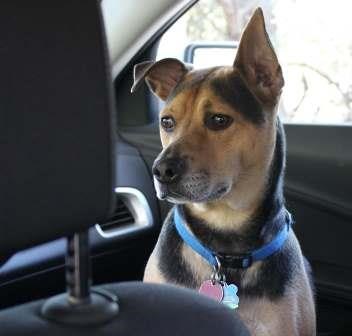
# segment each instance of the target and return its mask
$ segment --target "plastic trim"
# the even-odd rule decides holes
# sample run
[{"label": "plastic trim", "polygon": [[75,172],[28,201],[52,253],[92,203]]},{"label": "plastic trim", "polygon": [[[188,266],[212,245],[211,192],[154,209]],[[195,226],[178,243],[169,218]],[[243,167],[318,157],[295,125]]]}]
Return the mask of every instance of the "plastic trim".
[{"label": "plastic trim", "polygon": [[118,236],[122,236],[128,234],[138,231],[140,231],[153,226],[153,218],[151,210],[146,198],[143,193],[139,190],[135,188],[129,187],[117,187],[115,189],[116,197],[119,197],[124,202],[131,212],[134,219],[133,223],[121,226],[121,227],[109,230],[103,230],[98,223],[95,227],[98,233],[104,238],[110,238]]}]

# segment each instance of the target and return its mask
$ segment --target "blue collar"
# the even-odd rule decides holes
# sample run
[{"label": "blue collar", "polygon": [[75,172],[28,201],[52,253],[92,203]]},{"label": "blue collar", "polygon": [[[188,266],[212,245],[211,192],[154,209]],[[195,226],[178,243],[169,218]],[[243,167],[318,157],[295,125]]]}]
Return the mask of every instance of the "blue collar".
[{"label": "blue collar", "polygon": [[235,269],[240,268],[247,268],[251,266],[253,262],[263,260],[275,253],[282,247],[288,237],[293,220],[290,213],[286,209],[285,207],[282,207],[272,221],[286,222],[282,230],[277,233],[273,240],[267,244],[264,245],[260,248],[246,254],[228,255],[217,253],[204,246],[190,231],[185,225],[181,215],[182,209],[179,209],[179,206],[175,206],[174,215],[174,223],[178,233],[185,243],[191,247],[196,252],[209,262],[213,267],[218,267],[219,261],[222,268],[231,268]]}]

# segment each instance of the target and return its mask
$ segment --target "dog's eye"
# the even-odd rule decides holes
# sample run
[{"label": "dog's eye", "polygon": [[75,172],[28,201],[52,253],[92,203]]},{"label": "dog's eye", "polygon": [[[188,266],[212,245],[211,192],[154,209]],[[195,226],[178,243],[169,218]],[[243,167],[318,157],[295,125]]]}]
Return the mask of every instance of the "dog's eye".
[{"label": "dog's eye", "polygon": [[161,118],[160,123],[162,127],[165,131],[170,132],[174,129],[175,125],[175,122],[173,118],[169,116],[166,116]]},{"label": "dog's eye", "polygon": [[221,114],[207,114],[205,120],[205,125],[210,129],[216,131],[225,129],[230,126],[233,121],[233,118],[229,116]]}]

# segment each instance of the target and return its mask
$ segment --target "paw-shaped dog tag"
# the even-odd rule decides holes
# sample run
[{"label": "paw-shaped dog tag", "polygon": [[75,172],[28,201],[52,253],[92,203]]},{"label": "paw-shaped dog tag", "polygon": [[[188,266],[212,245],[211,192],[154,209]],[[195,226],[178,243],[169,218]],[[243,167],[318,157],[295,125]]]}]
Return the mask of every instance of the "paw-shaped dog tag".
[{"label": "paw-shaped dog tag", "polygon": [[228,285],[225,285],[223,288],[224,295],[222,301],[222,303],[229,307],[229,308],[234,309],[238,308],[239,302],[239,298],[237,295],[238,289],[236,285],[232,284]]},{"label": "paw-shaped dog tag", "polygon": [[212,283],[214,282],[212,280],[208,280],[204,282],[203,282],[201,286],[200,285],[199,293],[200,293],[221,303],[224,296],[224,292],[223,287],[220,283],[216,282]]}]

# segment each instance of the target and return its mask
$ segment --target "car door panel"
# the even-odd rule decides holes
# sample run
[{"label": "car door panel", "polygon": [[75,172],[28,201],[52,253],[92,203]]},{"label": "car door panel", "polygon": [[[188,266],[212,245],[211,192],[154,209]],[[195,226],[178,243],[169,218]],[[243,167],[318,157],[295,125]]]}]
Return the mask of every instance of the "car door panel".
[{"label": "car door panel", "polygon": [[332,287],[336,289],[336,293],[340,292],[341,299],[352,295],[352,262],[349,257],[350,253],[349,238],[352,233],[352,184],[351,180],[352,162],[352,156],[349,148],[352,141],[352,135],[351,128],[347,126],[320,126],[298,125],[286,125],[288,149],[286,185],[286,194],[288,203],[293,212],[297,222],[295,228],[305,253],[313,265],[317,285],[321,284],[323,288]]}]

